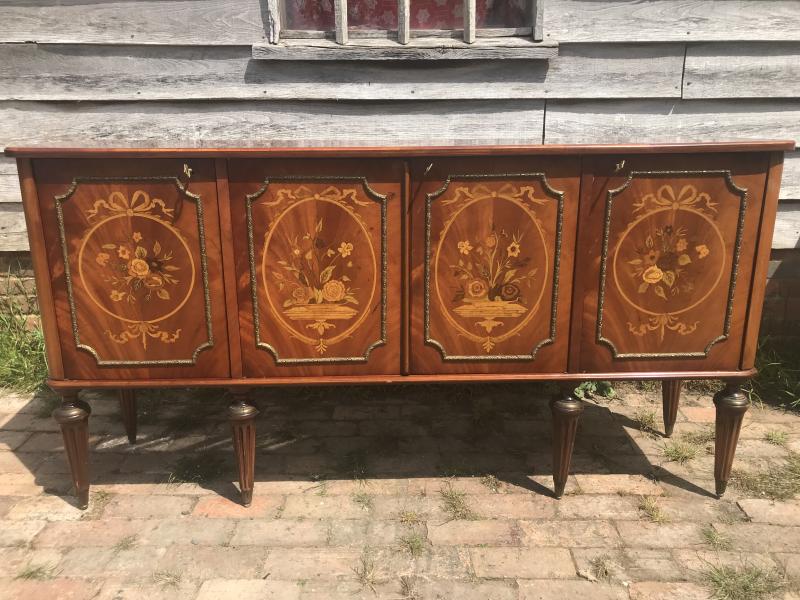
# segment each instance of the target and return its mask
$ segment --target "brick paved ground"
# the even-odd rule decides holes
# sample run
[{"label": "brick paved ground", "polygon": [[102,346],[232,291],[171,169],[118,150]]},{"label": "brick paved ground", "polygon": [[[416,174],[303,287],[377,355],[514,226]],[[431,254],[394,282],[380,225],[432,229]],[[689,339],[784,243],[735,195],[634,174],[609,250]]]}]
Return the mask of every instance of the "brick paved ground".
[{"label": "brick paved ground", "polygon": [[[528,385],[337,389],[261,392],[255,499],[249,510],[238,506],[231,476],[235,473],[223,398],[212,392],[158,392],[142,397],[139,445],[127,445],[112,397],[86,393],[94,409],[91,424],[93,494],[88,512],[73,508],[59,432],[48,416],[48,401],[6,394],[0,403],[0,598],[126,599],[131,598],[266,599],[450,598],[457,599],[697,599],[710,597],[701,574],[712,565],[749,564],[780,573],[788,585],[780,597],[795,598],[800,571],[800,502],[747,498],[732,488],[724,500],[713,499],[712,450],[700,440],[697,456],[684,465],[665,461],[664,440],[643,434],[637,426],[641,416],[655,411],[660,430],[660,395],[625,388],[620,399],[586,404],[566,497],[559,501],[550,498],[550,422],[544,389]],[[800,449],[800,417],[766,407],[748,412],[736,461],[740,469],[770,468]],[[684,398],[676,433],[705,433],[713,419],[710,397],[691,393]],[[176,478],[196,478],[198,483],[169,483]],[[765,442],[767,432],[775,436],[784,446]],[[650,501],[651,517],[642,509],[643,498]]]}]

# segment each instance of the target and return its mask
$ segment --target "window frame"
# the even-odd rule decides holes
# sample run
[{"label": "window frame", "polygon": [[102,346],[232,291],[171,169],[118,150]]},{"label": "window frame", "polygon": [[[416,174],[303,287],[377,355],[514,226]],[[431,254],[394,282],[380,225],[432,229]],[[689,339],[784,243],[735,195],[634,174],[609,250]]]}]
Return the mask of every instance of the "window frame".
[{"label": "window frame", "polygon": [[501,43],[504,38],[518,38],[540,43],[543,39],[542,29],[544,0],[526,0],[530,6],[531,21],[530,26],[519,28],[477,28],[476,23],[476,0],[462,0],[464,5],[464,29],[444,30],[412,30],[410,26],[410,0],[398,0],[398,21],[396,30],[349,30],[348,25],[347,0],[334,0],[335,28],[334,32],[310,30],[285,30],[281,25],[285,22],[282,0],[267,0],[268,26],[268,43],[276,45],[286,40],[292,40],[293,47],[300,40],[309,40],[314,41],[333,38],[338,46],[346,46],[351,44],[351,38],[360,42],[364,40],[382,40],[396,43],[403,46],[414,46],[416,40],[424,40],[423,47],[431,48],[431,39],[441,40],[441,45],[445,47],[453,47],[452,40],[460,38],[464,45],[474,45],[478,38],[482,38],[482,45],[487,45],[485,41],[498,40],[497,46],[506,46]]}]

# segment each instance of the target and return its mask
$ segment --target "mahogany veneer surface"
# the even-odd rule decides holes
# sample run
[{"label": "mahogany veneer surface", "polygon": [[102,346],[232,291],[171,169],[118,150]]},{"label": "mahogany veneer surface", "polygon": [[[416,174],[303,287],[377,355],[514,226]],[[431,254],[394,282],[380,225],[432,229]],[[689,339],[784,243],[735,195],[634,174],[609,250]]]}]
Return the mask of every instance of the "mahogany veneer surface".
[{"label": "mahogany veneer surface", "polygon": [[188,380],[222,384],[227,380],[318,379],[453,375],[482,377],[646,373],[678,377],[682,372],[746,374],[751,367],[760,309],[768,252],[785,141],[698,145],[468,148],[113,150],[10,149],[19,158],[26,209],[40,290],[52,292],[41,298],[53,386],[107,381]]}]

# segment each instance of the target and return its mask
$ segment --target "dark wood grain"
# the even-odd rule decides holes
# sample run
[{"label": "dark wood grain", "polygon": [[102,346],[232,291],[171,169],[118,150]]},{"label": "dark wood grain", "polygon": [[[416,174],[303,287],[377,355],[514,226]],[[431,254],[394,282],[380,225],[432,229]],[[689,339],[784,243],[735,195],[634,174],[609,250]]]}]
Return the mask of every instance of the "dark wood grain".
[{"label": "dark wood grain", "polygon": [[228,409],[229,420],[232,428],[232,433],[238,468],[241,499],[244,506],[251,506],[254,483],[255,455],[255,419],[259,412],[248,400],[248,389],[238,389],[232,391],[233,400]]},{"label": "dark wood grain", "polygon": [[88,505],[90,483],[89,474],[88,421],[91,411],[89,405],[83,401],[78,399],[77,393],[71,392],[62,395],[62,405],[53,411],[53,417],[61,429],[68,463],[79,509],[86,509]]},{"label": "dark wood grain", "polygon": [[745,369],[754,367],[756,353],[758,345],[758,337],[766,288],[765,284],[769,267],[773,234],[775,227],[784,157],[782,152],[772,152],[769,156],[769,167],[762,211],[752,277],[753,284],[751,289],[745,334],[742,353],[741,368]]},{"label": "dark wood grain", "polygon": [[402,164],[384,161],[341,161],[332,159],[299,161],[261,160],[230,162],[229,175],[232,226],[238,287],[239,313],[244,373],[250,377],[297,375],[314,376],[380,373],[395,374],[400,372],[402,172]]},{"label": "dark wood grain", "polygon": [[709,154],[648,157],[621,155],[594,158],[588,168],[592,174],[592,185],[583,190],[580,241],[577,260],[584,264],[576,290],[576,301],[583,304],[579,369],[585,372],[612,370],[626,371],[692,368],[691,364],[702,364],[704,369],[733,370],[739,366],[767,168],[766,154]]},{"label": "dark wood grain", "polygon": [[563,494],[567,483],[580,415],[583,411],[583,403],[571,393],[569,389],[565,387],[562,391],[562,395],[553,399],[550,404],[553,427],[553,466],[554,494],[556,498],[560,498]]},{"label": "dark wood grain", "polygon": [[238,314],[237,284],[233,242],[233,233],[231,225],[230,198],[228,180],[227,161],[219,157],[215,162],[217,186],[217,195],[219,211],[219,232],[223,267],[222,269],[225,294],[225,311],[227,318],[228,341],[230,360],[230,377],[239,377],[243,376],[241,354],[241,345]]},{"label": "dark wood grain", "polygon": [[303,385],[363,385],[453,383],[479,383],[493,381],[519,382],[566,381],[574,382],[607,380],[614,381],[631,380],[635,381],[662,380],[666,378],[684,379],[722,379],[740,377],[745,378],[755,376],[756,369],[730,371],[692,371],[598,372],[589,374],[583,373],[528,373],[492,374],[490,378],[483,374],[478,374],[386,375],[311,376],[258,377],[234,379],[226,378],[211,379],[205,378],[118,380],[48,380],[47,385],[57,391],[84,389],[114,389],[123,385],[136,388],[222,387],[231,388],[237,387]]},{"label": "dark wood grain", "polygon": [[131,444],[135,444],[137,440],[137,405],[136,390],[124,388],[119,390],[120,413],[128,439]]},{"label": "dark wood grain", "polygon": [[136,158],[156,157],[169,158],[211,157],[223,155],[229,158],[250,157],[280,157],[311,158],[335,156],[339,158],[354,157],[482,156],[491,155],[589,155],[619,153],[659,154],[695,152],[715,152],[793,151],[796,143],[791,140],[747,140],[743,141],[649,144],[551,144],[472,146],[455,145],[449,146],[385,146],[333,147],[215,148],[125,148],[43,147],[12,146],[5,149],[5,156],[62,158],[97,156],[101,157]]},{"label": "dark wood grain", "polygon": [[661,382],[662,390],[662,410],[664,426],[664,434],[667,438],[671,437],[674,430],[683,382],[682,380],[664,380]]},{"label": "dark wood grain", "polygon": [[42,330],[44,334],[48,371],[50,377],[56,379],[64,378],[64,372],[59,337],[58,322],[55,309],[53,292],[51,284],[51,272],[47,257],[47,249],[42,221],[37,188],[30,159],[18,159],[18,168],[23,204],[36,285]]},{"label": "dark wood grain", "polygon": [[[48,261],[65,376],[72,379],[173,378],[191,376],[228,377],[229,369],[225,299],[222,281],[215,175],[212,161],[154,160],[150,161],[54,160],[36,160],[34,165]],[[65,264],[58,213],[60,205],[63,217],[63,241],[68,260]],[[188,179],[185,169],[192,169]]]},{"label": "dark wood grain", "polygon": [[464,373],[566,372],[569,335],[569,319],[580,165],[576,158],[512,157],[449,160],[433,158],[415,161],[412,172],[411,309],[411,371],[418,374]]},{"label": "dark wood grain", "polygon": [[715,467],[714,471],[717,497],[721,497],[725,492],[730,474],[743,418],[750,405],[749,397],[741,391],[741,380],[727,381],[725,388],[713,396],[716,409],[715,458]]}]

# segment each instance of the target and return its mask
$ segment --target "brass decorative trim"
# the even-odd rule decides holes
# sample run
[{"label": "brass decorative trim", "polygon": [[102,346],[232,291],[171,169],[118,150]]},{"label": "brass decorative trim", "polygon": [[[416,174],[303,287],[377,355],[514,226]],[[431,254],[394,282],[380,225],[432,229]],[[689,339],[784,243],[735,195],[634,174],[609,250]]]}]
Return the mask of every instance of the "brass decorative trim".
[{"label": "brass decorative trim", "polygon": [[[139,177],[75,177],[64,194],[54,196],[58,228],[65,273],[65,278],[73,338],[77,348],[91,355],[99,366],[109,367],[194,366],[201,351],[214,347],[214,341],[207,267],[203,204],[201,196],[188,191],[187,187],[178,177],[168,176],[158,176],[152,177],[143,176]],[[194,202],[196,206],[201,273],[204,297],[204,313],[207,335],[207,341],[195,348],[190,359],[148,360],[135,361],[121,360],[103,360],[94,348],[81,342],[76,310],[63,213],[63,206],[76,192],[80,184],[87,183],[134,183],[132,182],[173,183],[179,192]]]},{"label": "brass decorative trim", "polygon": [[[603,243],[601,257],[596,336],[596,341],[611,349],[613,359],[663,359],[706,358],[714,345],[729,338],[730,330],[741,249],[747,204],[748,190],[735,184],[730,170],[688,170],[686,171],[631,171],[623,184],[618,188],[607,190],[604,220]],[[729,190],[740,197],[740,206],[731,269],[731,273],[723,332],[707,344],[702,352],[640,353],[620,353],[612,341],[604,337],[602,333],[608,253],[612,207],[614,198],[628,188],[635,176],[656,177],[677,177],[712,176],[723,177]]]},{"label": "brass decorative trim", "polygon": [[[256,347],[269,352],[277,365],[332,364],[366,363],[374,349],[387,344],[388,255],[388,235],[387,212],[388,196],[380,194],[371,188],[366,177],[362,176],[285,176],[272,178],[267,176],[260,188],[254,193],[246,195],[246,218],[248,242],[248,255],[254,333]],[[256,269],[252,206],[267,190],[271,183],[327,182],[325,181],[348,182],[359,183],[370,200],[379,203],[381,210],[381,264],[380,268],[381,278],[381,303],[380,338],[369,345],[361,356],[306,358],[281,358],[276,348],[269,343],[261,340],[257,276]]]},{"label": "brass decorative trim", "polygon": [[[552,188],[543,172],[530,173],[468,174],[449,174],[441,187],[433,192],[426,195],[425,214],[424,292],[423,324],[424,328],[424,343],[437,349],[445,362],[491,362],[514,361],[533,361],[541,347],[554,343],[556,334],[560,264],[562,240],[564,192]],[[449,355],[441,342],[431,337],[430,332],[431,242],[431,230],[432,226],[431,209],[432,203],[446,192],[452,180],[490,180],[505,178],[532,178],[538,180],[547,194],[557,201],[556,237],[553,267],[553,287],[551,297],[551,311],[549,337],[540,341],[534,346],[529,354],[511,355]]]}]

